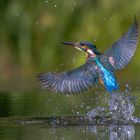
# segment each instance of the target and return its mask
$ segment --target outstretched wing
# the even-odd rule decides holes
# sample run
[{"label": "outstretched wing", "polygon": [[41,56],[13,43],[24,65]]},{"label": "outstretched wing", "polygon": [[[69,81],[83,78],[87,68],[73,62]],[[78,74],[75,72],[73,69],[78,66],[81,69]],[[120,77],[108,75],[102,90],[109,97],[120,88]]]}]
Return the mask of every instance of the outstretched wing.
[{"label": "outstretched wing", "polygon": [[38,77],[38,79],[42,85],[42,87],[54,92],[59,93],[65,93],[67,94],[84,92],[85,91],[92,87],[92,85],[96,83],[97,80],[96,65],[95,63],[90,61],[76,69],[70,71],[57,74],[38,74],[37,79]]},{"label": "outstretched wing", "polygon": [[122,36],[117,42],[113,44],[113,46],[102,55],[100,57],[101,61],[104,61],[104,63],[109,63],[113,69],[118,70],[119,70],[125,67],[129,63],[133,56],[137,47],[138,37],[138,27],[139,29],[137,22],[135,21],[133,25],[130,27],[126,33],[122,35]]}]

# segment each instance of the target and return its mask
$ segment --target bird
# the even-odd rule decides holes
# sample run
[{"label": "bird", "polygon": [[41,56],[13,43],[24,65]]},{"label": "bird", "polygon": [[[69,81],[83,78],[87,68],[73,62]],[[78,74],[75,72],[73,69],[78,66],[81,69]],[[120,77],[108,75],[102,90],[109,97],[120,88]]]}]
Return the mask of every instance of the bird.
[{"label": "bird", "polygon": [[60,73],[40,73],[37,75],[37,79],[38,79],[42,87],[43,88],[47,89],[49,91],[57,93],[72,94],[80,93],[85,92],[99,83],[100,84],[105,88],[107,92],[111,94],[113,92],[117,90],[119,90],[119,84],[117,80],[116,73],[116,71],[120,70],[126,67],[130,61],[133,57],[137,47],[138,41],[139,31],[139,27],[137,22],[136,19],[133,23],[125,33],[107,50],[103,53],[101,53],[93,43],[85,41],[77,42],[63,42],[64,45],[72,46],[72,47],[77,49],[86,53],[86,60],[85,64],[82,65],[75,69],[68,71]]}]

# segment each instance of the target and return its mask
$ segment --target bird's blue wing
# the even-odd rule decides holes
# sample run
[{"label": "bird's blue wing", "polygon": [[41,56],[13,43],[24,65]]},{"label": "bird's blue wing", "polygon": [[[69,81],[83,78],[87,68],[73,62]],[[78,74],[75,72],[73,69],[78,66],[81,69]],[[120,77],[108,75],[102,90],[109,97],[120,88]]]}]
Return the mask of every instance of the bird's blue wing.
[{"label": "bird's blue wing", "polygon": [[118,41],[114,43],[112,47],[105,52],[105,53],[100,56],[100,61],[105,63],[109,65],[111,66],[109,67],[115,70],[119,70],[125,67],[129,63],[133,56],[137,47],[138,39],[138,33],[139,28],[137,22],[135,21],[133,25],[129,28],[127,32],[124,34],[122,36]]},{"label": "bird's blue wing", "polygon": [[53,91],[51,92],[62,93],[71,94],[84,92],[85,91],[92,87],[97,81],[97,77],[96,68],[97,68],[95,63],[91,61],[88,61],[87,63],[83,65],[76,69],[66,72],[55,74],[50,74],[52,73],[46,74],[38,74],[38,76],[37,77],[41,84],[43,88],[46,88],[48,90]]}]

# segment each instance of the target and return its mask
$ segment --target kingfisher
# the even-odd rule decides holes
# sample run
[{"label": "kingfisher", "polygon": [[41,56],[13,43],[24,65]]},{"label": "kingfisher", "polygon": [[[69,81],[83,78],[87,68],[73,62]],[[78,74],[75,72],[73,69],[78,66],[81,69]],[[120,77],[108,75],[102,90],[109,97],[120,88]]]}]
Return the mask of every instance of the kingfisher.
[{"label": "kingfisher", "polygon": [[63,44],[71,46],[77,49],[86,53],[86,63],[77,68],[76,69],[60,73],[46,73],[48,74],[42,73],[38,74],[37,77],[41,84],[43,88],[44,88],[52,92],[70,94],[85,92],[86,91],[94,86],[99,83],[104,86],[105,89],[110,93],[119,89],[119,84],[115,75],[115,72],[122,69],[127,66],[130,61],[134,55],[135,51],[137,47],[139,30],[138,24],[136,20],[134,22],[128,30],[128,31],[123,34],[112,46],[112,47],[107,50],[103,53],[100,53],[95,45],[91,43],[86,41],[76,42],[63,42]]}]

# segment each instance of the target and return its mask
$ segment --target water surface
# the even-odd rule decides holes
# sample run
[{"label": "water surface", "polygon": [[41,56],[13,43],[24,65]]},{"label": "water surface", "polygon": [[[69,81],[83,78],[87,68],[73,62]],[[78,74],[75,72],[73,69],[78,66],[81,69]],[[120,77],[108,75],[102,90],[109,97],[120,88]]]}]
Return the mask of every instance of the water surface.
[{"label": "water surface", "polygon": [[14,140],[18,139],[23,140],[32,140],[30,139],[37,140],[81,140],[98,140],[96,139],[103,140],[135,140],[139,140],[140,134],[140,126],[128,125],[119,125],[99,126],[80,126],[54,127],[47,127],[44,125],[40,126],[36,125],[30,126],[11,126],[7,125],[9,126],[0,126],[0,139],[5,140]]},{"label": "water surface", "polygon": [[[0,139],[5,140],[17,140],[15,139],[26,140],[30,139],[39,140],[52,140],[50,139],[59,140],[69,140],[73,139],[80,140],[92,140],[96,139],[115,140],[122,140],[126,139],[131,140],[135,139],[138,140],[140,136],[140,125],[129,120],[121,122],[120,116],[126,109],[127,116],[139,117],[139,109],[140,105],[138,101],[137,94],[139,94],[139,91],[135,92],[130,92],[137,97],[133,103],[128,97],[130,97],[128,93],[128,96],[126,91],[124,95],[118,95],[114,97],[111,100],[112,107],[116,109],[113,113],[111,117],[105,115],[108,115],[110,96],[106,93],[99,93],[93,94],[91,93],[67,96],[65,95],[60,95],[43,92],[22,92],[14,91],[12,92],[4,92],[0,93]],[[78,122],[78,119],[72,117],[74,116],[84,116],[85,118],[94,123],[84,123]],[[71,117],[69,123],[61,124],[60,120],[68,116]],[[60,117],[58,122],[54,119],[50,119],[52,123],[46,123],[49,117],[54,118],[58,116]],[[120,98],[121,103],[119,108],[116,108],[116,101]],[[120,123],[114,123],[116,120],[116,111],[120,112],[116,121]],[[115,119],[106,124],[107,119]],[[73,121],[74,123],[70,123]]]}]

